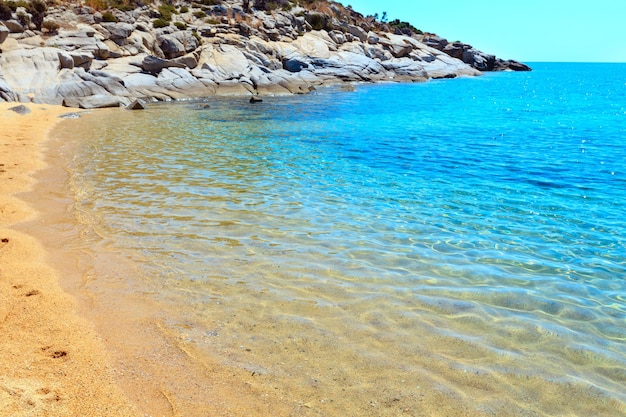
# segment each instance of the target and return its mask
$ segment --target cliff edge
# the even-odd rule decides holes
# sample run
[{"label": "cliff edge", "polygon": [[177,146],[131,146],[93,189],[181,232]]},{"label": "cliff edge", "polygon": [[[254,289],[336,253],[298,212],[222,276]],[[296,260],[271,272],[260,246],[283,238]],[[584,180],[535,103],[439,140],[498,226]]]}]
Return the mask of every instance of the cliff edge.
[{"label": "cliff edge", "polygon": [[279,0],[270,3],[263,0],[187,0],[146,4],[136,0],[121,3],[110,0],[89,0],[87,4],[63,2],[48,6],[42,0],[0,1],[0,100],[45,103],[85,108],[127,105],[134,99],[164,100],[222,95],[306,94],[321,85],[350,82],[411,81],[479,75],[480,71],[503,70],[530,70],[516,61],[502,61],[462,43],[449,43],[436,35],[424,34],[407,25],[391,25],[360,14],[335,2],[304,0]]}]

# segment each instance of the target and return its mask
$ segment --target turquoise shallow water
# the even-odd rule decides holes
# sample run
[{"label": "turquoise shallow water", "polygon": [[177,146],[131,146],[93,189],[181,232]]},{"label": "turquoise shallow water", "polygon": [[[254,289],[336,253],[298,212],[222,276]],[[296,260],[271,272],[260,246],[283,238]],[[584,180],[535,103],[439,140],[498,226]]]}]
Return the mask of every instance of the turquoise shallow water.
[{"label": "turquoise shallow water", "polygon": [[[336,404],[351,404],[365,394],[397,390],[404,407],[417,402],[415,388],[427,384],[461,403],[463,395],[471,396],[475,414],[522,408],[550,416],[552,402],[518,381],[521,376],[565,387],[574,384],[590,396],[611,400],[598,415],[621,415],[625,412],[626,354],[626,64],[536,64],[532,73],[505,73],[417,84],[359,85],[354,93],[327,89],[302,97],[269,97],[254,106],[239,98],[209,98],[210,109],[198,109],[194,103],[154,105],[146,112],[116,112],[99,117],[99,128],[81,131],[82,138],[68,162],[75,201],[73,209],[86,236],[113,253],[122,253],[143,272],[130,286],[150,288],[164,326],[208,355],[224,351],[224,362],[272,377],[273,384],[306,386],[314,376],[322,381],[316,389],[296,391],[302,402],[334,398]],[[501,399],[480,400],[474,384],[461,375],[469,372],[502,389]],[[581,391],[563,388],[573,396],[562,399],[574,414],[586,409]],[[362,372],[361,384],[338,381],[355,372]],[[317,357],[317,365],[304,365],[303,351]],[[101,265],[98,274],[114,274]]]}]

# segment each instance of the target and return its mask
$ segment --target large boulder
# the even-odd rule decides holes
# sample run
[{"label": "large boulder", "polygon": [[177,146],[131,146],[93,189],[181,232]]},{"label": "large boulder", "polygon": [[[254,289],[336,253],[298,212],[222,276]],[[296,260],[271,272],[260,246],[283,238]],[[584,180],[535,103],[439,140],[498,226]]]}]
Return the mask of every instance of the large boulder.
[{"label": "large boulder", "polygon": [[486,54],[480,51],[473,48],[469,48],[464,51],[461,60],[466,63],[480,71],[493,71],[495,66],[496,59],[495,55]]},{"label": "large boulder", "polygon": [[5,101],[16,101],[18,100],[18,96],[10,87],[3,78],[1,71],[0,73],[0,99],[4,100]]},{"label": "large boulder", "polygon": [[181,68],[166,68],[161,71],[157,78],[157,85],[169,91],[171,96],[176,98],[183,97],[201,97],[209,95],[206,86],[189,72],[189,70]]},{"label": "large boulder", "polygon": [[368,33],[362,28],[358,26],[352,25],[346,25],[345,28],[347,33],[351,34],[357,38],[362,42],[363,42],[367,41],[368,37]]},{"label": "large boulder", "polygon": [[447,45],[448,43],[447,39],[438,36],[433,34],[430,34],[423,37],[422,42],[423,43],[428,46],[439,50],[443,50]]},{"label": "large boulder", "polygon": [[145,101],[144,101],[140,99],[134,99],[130,104],[126,106],[127,109],[132,110],[145,110],[147,107]]},{"label": "large boulder", "polygon": [[54,47],[68,51],[71,51],[87,47],[88,48],[94,47],[99,40],[94,36],[93,31],[79,30],[77,31],[61,31],[58,35],[47,38],[46,45],[50,47]]},{"label": "large boulder", "polygon": [[94,70],[87,72],[80,68],[75,73],[84,81],[90,82],[103,88],[111,95],[124,96],[128,95],[128,93],[121,78],[106,71],[102,71]]},{"label": "large boulder", "polygon": [[251,66],[247,58],[241,50],[233,45],[219,45],[215,46],[208,46],[203,48],[197,65],[202,69],[210,71],[213,75],[213,80],[235,80],[243,77],[250,72]]},{"label": "large boulder", "polygon": [[429,76],[425,69],[423,64],[407,58],[393,58],[393,59],[380,63],[389,73],[390,77],[402,80],[427,80]]},{"label": "large boulder", "polygon": [[161,50],[165,58],[170,59],[182,56],[197,49],[198,45],[198,40],[191,31],[185,30],[187,31],[177,31],[173,33],[166,33],[158,36],[156,41],[159,49]]},{"label": "large boulder", "polygon": [[126,44],[127,40],[134,31],[134,27],[132,24],[120,22],[104,22],[100,24],[109,34],[109,39],[117,44],[121,46]]},{"label": "large boulder", "polygon": [[159,58],[152,55],[149,55],[144,58],[140,66],[146,71],[150,73],[156,74],[160,73],[163,69],[173,67],[185,68],[185,64],[183,63]]},{"label": "large boulder", "polygon": [[92,62],[94,58],[93,53],[90,52],[74,51],[69,53],[70,57],[72,58],[74,67],[80,67],[87,70],[91,67]]},{"label": "large boulder", "polygon": [[40,95],[46,97],[60,97],[64,99],[71,97],[86,97],[96,95],[109,95],[110,93],[102,86],[91,80],[82,78],[76,71],[66,70],[60,71],[56,83],[44,88],[40,89]]},{"label": "large boulder", "polygon": [[10,30],[7,28],[8,27],[1,22],[0,23],[0,44],[2,44],[7,38],[10,33]]},{"label": "large boulder", "polygon": [[513,60],[506,60],[498,59],[494,65],[494,69],[498,71],[532,71],[531,67],[527,65],[517,61]]},{"label": "large boulder", "polygon": [[61,67],[61,63],[59,57],[59,50],[55,48],[42,47],[33,49],[16,49],[3,52],[0,56],[0,66],[4,80],[9,89],[17,93],[27,94],[36,92],[51,85],[55,85],[57,81],[57,74]]},{"label": "large boulder", "polygon": [[72,56],[67,52],[60,50],[59,49],[58,54],[60,68],[65,68],[70,69],[74,68],[74,60]]},{"label": "large boulder", "polygon": [[283,68],[288,71],[292,73],[300,72],[304,69],[308,69],[310,66],[310,59],[299,54],[294,54],[290,56],[283,59]]},{"label": "large boulder", "polygon": [[386,37],[378,37],[378,43],[391,53],[394,58],[402,58],[407,57],[415,48],[420,46],[415,40],[409,37],[402,35],[386,34]]},{"label": "large boulder", "polygon": [[64,106],[69,107],[87,109],[114,107],[124,106],[129,104],[128,100],[125,100],[119,97],[108,95],[92,95],[94,96],[82,97],[68,97],[64,99],[63,104]]},{"label": "large boulder", "polygon": [[13,19],[4,21],[5,28],[6,26],[11,33],[23,33],[26,29],[19,21]]}]

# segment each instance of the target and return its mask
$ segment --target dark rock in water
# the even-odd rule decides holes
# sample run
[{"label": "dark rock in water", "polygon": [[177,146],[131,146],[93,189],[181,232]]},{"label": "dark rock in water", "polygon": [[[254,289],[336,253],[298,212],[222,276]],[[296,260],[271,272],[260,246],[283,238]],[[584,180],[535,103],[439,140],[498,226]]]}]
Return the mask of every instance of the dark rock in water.
[{"label": "dark rock in water", "polygon": [[505,60],[497,60],[495,64],[495,71],[507,71],[505,70],[513,71],[532,71],[532,68],[522,63],[517,61],[511,60],[503,61]]},{"label": "dark rock in water", "polygon": [[13,111],[21,115],[24,115],[30,113],[31,111],[29,108],[23,105],[19,105],[19,106],[12,107],[7,110],[9,110]]},{"label": "dark rock in water", "polygon": [[206,103],[197,103],[190,106],[191,109],[198,110],[206,110],[210,108],[210,105]]},{"label": "dark rock in water", "polygon": [[249,102],[252,103],[258,103],[263,101],[260,97],[254,96],[251,97]]},{"label": "dark rock in water", "polygon": [[485,53],[472,47],[471,45],[460,42],[448,42],[447,40],[436,35],[427,35],[423,37],[422,42],[428,46],[432,47],[441,51],[454,58],[458,59],[480,71],[531,71],[532,69],[528,66],[519,62],[511,60],[505,61],[493,55]]},{"label": "dark rock in water", "polygon": [[343,85],[340,89],[345,92],[352,92],[356,91],[356,88],[351,84],[345,84],[347,85]]},{"label": "dark rock in water", "polygon": [[143,100],[139,99],[136,99],[127,106],[126,108],[130,110],[145,110],[146,108],[146,104]]}]

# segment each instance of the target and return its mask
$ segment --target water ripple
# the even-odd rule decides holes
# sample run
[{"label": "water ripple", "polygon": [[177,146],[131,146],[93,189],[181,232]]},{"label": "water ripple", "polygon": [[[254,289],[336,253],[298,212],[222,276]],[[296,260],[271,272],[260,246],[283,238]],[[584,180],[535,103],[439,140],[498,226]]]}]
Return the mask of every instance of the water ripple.
[{"label": "water ripple", "polygon": [[[607,112],[597,97],[586,97],[584,110],[569,91],[548,90],[546,79],[513,79],[506,75],[478,80],[458,80],[435,92],[440,84],[372,86],[350,94],[324,90],[311,97],[268,98],[262,106],[249,106],[244,101],[215,99],[209,112],[192,112],[187,105],[154,106],[138,120],[136,114],[115,114],[115,128],[84,140],[72,164],[79,211],[122,251],[140,250],[164,294],[183,285],[198,287],[187,314],[201,314],[219,293],[220,307],[211,308],[211,315],[225,319],[243,303],[256,314],[263,310],[274,319],[290,321],[306,310],[315,332],[329,332],[367,357],[383,358],[381,339],[393,345],[398,363],[428,337],[432,347],[441,342],[441,351],[452,368],[474,367],[477,372],[537,376],[589,383],[612,397],[625,380],[626,350],[626,266],[625,223],[626,157],[624,113]],[[535,82],[536,94],[528,96],[524,82]],[[496,82],[508,83],[506,89],[485,89]],[[352,334],[362,334],[364,346],[352,340]],[[435,352],[421,354],[435,359]]]}]

